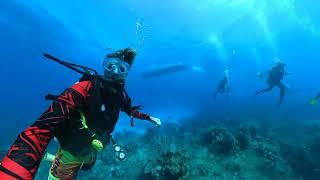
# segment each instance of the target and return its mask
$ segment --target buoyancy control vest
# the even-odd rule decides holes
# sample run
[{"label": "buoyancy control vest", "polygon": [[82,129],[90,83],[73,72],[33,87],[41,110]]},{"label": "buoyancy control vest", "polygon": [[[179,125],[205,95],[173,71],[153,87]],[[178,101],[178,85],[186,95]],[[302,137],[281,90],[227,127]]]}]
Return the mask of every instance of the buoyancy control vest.
[{"label": "buoyancy control vest", "polygon": [[[93,150],[91,146],[92,144],[92,134],[96,134],[94,138],[97,138],[103,145],[103,147],[110,142],[110,136],[114,129],[119,117],[119,114],[124,104],[126,96],[125,95],[124,82],[119,82],[107,84],[100,81],[96,79],[88,79],[88,77],[82,77],[79,81],[89,81],[93,83],[93,87],[89,90],[88,94],[89,94],[84,104],[80,106],[79,113],[76,113],[76,115],[69,116],[64,127],[58,128],[56,135],[59,141],[62,148],[69,151],[75,155],[82,155],[87,153]],[[56,100],[52,97],[58,97],[53,95],[47,95],[45,99],[52,100]],[[87,128],[84,128],[83,121],[84,117]]]},{"label": "buoyancy control vest", "polygon": [[[110,140],[110,133],[112,133],[118,120],[120,111],[124,104],[127,97],[124,86],[125,84],[123,80],[117,82],[105,80],[93,69],[59,60],[59,59],[49,54],[44,54],[45,57],[69,68],[83,75],[80,81],[89,81],[93,84],[93,88],[90,89],[88,93],[89,95],[83,105],[78,109],[79,113],[73,113],[73,115],[67,115],[65,124],[61,127],[57,128],[57,131],[55,135],[58,139],[61,146],[64,150],[67,150],[74,155],[83,155],[91,152],[94,148],[91,146],[92,142],[92,137],[89,135],[93,133],[100,139],[100,141],[108,143]],[[47,100],[57,100],[58,96],[48,94],[46,97]],[[85,118],[87,128],[84,128],[83,123],[83,118]],[[88,133],[89,129],[92,133]]]},{"label": "buoyancy control vest", "polygon": [[99,81],[100,80],[95,80],[89,96],[86,102],[87,111],[86,116],[88,120],[87,125],[94,131],[99,134],[106,133],[112,133],[118,120],[120,112],[124,105],[125,101],[125,95],[124,82],[110,83],[106,84]]}]

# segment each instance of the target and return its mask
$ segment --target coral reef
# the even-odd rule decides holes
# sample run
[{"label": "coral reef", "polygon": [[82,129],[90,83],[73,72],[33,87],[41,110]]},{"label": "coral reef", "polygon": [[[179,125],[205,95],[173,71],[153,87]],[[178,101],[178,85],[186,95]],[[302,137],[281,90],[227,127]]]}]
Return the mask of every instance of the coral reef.
[{"label": "coral reef", "polygon": [[208,147],[212,152],[220,154],[229,154],[236,151],[238,146],[237,145],[238,143],[234,136],[225,128],[221,126],[216,126],[209,128],[209,129],[203,136],[203,141],[204,145]]},{"label": "coral reef", "polygon": [[187,164],[188,159],[187,157],[178,152],[174,153],[172,152],[168,152],[163,154],[161,160],[160,158],[159,162],[161,165],[161,175],[165,177],[165,179],[176,179],[184,177],[188,172],[188,162]]},{"label": "coral reef", "polygon": [[146,165],[145,167],[144,174],[145,172],[145,177],[148,177],[152,179],[164,179],[172,180],[184,178],[187,174],[189,170],[188,160],[189,158],[182,154],[178,152],[166,152],[161,155],[161,158],[156,161],[156,163],[152,162]]},{"label": "coral reef", "polygon": [[[305,126],[300,123],[278,123],[271,121],[266,123],[258,120],[240,120],[229,118],[228,121],[213,120],[217,118],[204,115],[200,122],[198,119],[191,119],[180,125],[173,123],[164,124],[161,128],[150,128],[145,133],[125,132],[118,133],[115,137],[119,143],[127,153],[128,159],[124,162],[120,162],[116,157],[115,153],[111,147],[106,148],[103,152],[99,153],[96,164],[93,169],[87,172],[80,172],[79,179],[114,179],[118,180],[133,179],[167,180],[190,179],[241,179],[245,180],[266,179],[276,179],[289,180],[293,179],[308,180],[320,179],[320,136],[318,132],[319,128],[312,126]],[[36,179],[45,179],[50,165],[46,162],[43,162]],[[292,134],[287,128],[296,129],[296,133]]]},{"label": "coral reef", "polygon": [[236,135],[236,139],[237,139],[240,150],[245,150],[250,146],[251,142],[252,141],[257,138],[257,125],[253,123],[245,123],[241,124],[237,134]]}]

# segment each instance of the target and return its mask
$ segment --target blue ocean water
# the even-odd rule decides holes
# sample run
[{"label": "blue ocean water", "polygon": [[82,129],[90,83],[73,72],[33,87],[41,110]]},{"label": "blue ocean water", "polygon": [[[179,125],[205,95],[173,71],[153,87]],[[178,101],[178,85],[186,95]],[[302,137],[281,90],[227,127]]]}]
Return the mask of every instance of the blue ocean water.
[{"label": "blue ocean water", "polygon": [[[35,121],[50,103],[43,99],[47,93],[60,93],[79,79],[79,74],[47,60],[41,55],[47,52],[67,61],[95,68],[102,73],[102,61],[105,54],[122,48],[131,47],[136,48],[138,53],[127,80],[127,89],[135,104],[143,104],[143,111],[160,118],[163,124],[174,123],[182,124],[195,114],[211,114],[228,119],[236,117],[247,119],[263,117],[271,121],[278,121],[282,119],[305,122],[319,120],[319,106],[308,106],[308,101],[320,91],[319,71],[320,63],[318,59],[320,34],[320,3],[314,0],[167,0],[160,1],[148,0],[122,0],[68,1],[12,0],[0,2],[0,60],[2,69],[0,73],[2,77],[0,111],[2,119],[0,148],[5,149],[9,148],[19,132]],[[280,107],[276,106],[279,94],[278,89],[257,97],[254,91],[266,87],[265,80],[258,80],[255,74],[269,69],[273,66],[275,59],[279,59],[287,64],[287,70],[293,73],[284,80],[289,87],[284,102]],[[213,93],[226,68],[230,73],[231,96],[219,95],[217,102],[212,103]],[[129,118],[122,114],[115,132],[121,132],[125,129],[136,131],[143,131],[153,126],[144,122],[139,122],[134,130],[129,125]],[[146,78],[143,73],[150,72],[176,65],[186,67],[184,71],[172,72],[165,72],[154,77]]]}]

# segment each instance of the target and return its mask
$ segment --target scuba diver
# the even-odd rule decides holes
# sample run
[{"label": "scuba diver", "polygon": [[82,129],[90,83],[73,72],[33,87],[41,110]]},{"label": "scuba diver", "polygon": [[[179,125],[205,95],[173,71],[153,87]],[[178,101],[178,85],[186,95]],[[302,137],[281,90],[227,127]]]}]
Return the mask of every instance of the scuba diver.
[{"label": "scuba diver", "polygon": [[[119,152],[119,159],[124,159],[124,154],[119,146],[115,144],[111,133],[113,132],[118,120],[120,111],[124,112],[131,117],[131,125],[134,126],[133,118],[150,121],[158,126],[162,125],[160,119],[141,113],[138,106],[132,106],[130,97],[128,95],[125,88],[125,79],[130,69],[136,55],[135,49],[127,48],[107,55],[103,62],[104,71],[104,75],[98,75],[95,70],[81,66],[62,61],[46,53],[46,57],[84,75],[80,80],[61,94],[57,96],[48,94],[46,100],[52,100],[52,103],[46,111],[29,127],[20,133],[12,146],[1,163],[0,168],[0,179],[34,179],[37,170],[42,159],[53,161],[50,170],[48,179],[75,179],[79,170],[88,170],[95,164],[97,153],[108,145],[110,141],[113,143],[115,151]],[[52,138],[59,139],[60,147],[55,156],[50,155],[45,152],[47,146]]]},{"label": "scuba diver", "polygon": [[216,90],[213,97],[213,102],[216,102],[216,96],[220,93],[228,93],[226,94],[230,95],[230,86],[229,82],[230,82],[229,74],[229,70],[225,70],[224,72],[224,76],[219,82]]},{"label": "scuba diver", "polygon": [[[267,84],[270,85],[265,89],[260,90],[256,92],[256,95],[270,91],[276,86],[280,89],[280,94],[279,105],[282,103],[284,98],[287,86],[281,81],[283,80],[285,75],[287,75],[291,74],[285,71],[286,64],[280,61],[275,63],[277,64],[270,70],[266,72],[268,76],[267,80]],[[264,73],[259,73],[257,77],[262,78],[263,74]]]}]

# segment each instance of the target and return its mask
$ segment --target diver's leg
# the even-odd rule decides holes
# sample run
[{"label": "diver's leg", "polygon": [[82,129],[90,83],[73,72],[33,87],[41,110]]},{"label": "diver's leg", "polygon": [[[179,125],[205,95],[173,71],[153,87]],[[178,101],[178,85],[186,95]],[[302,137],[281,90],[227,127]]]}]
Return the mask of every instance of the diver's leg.
[{"label": "diver's leg", "polygon": [[226,91],[226,87],[225,86],[221,88],[221,93],[225,93]]},{"label": "diver's leg", "polygon": [[66,179],[68,180],[75,179],[78,172],[81,166],[81,162],[76,162],[72,155],[69,153],[61,149],[59,149],[54,160],[50,169],[49,174],[48,180],[55,180]]},{"label": "diver's leg", "polygon": [[256,95],[266,92],[271,91],[275,86],[275,84],[269,84],[269,87],[265,89],[263,89],[259,91],[256,92]]},{"label": "diver's leg", "polygon": [[286,89],[285,83],[284,85],[282,82],[280,82],[276,85],[279,87],[280,91],[280,95],[279,104],[281,104],[284,98]]},{"label": "diver's leg", "polygon": [[72,154],[67,151],[63,150],[60,148],[58,151],[50,169],[49,174],[48,180],[60,180],[58,179],[65,180],[72,180],[76,179],[78,173],[82,166],[91,166],[95,163],[96,157],[96,153],[91,154],[87,156],[81,157],[77,156],[73,156]]},{"label": "diver's leg", "polygon": [[219,86],[213,96],[213,102],[216,102],[216,96],[220,93],[222,92],[221,86],[220,88]]}]

